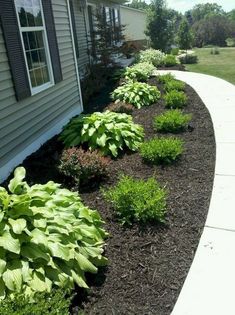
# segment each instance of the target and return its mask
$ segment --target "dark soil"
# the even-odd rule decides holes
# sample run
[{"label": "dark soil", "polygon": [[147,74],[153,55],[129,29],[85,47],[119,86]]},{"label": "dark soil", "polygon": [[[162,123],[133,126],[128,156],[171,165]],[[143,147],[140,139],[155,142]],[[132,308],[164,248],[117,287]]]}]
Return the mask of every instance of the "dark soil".
[{"label": "dark soil", "polygon": [[[176,135],[185,141],[185,150],[183,155],[177,163],[167,166],[149,166],[143,163],[138,153],[124,155],[118,159],[111,162],[110,169],[110,176],[102,185],[109,187],[115,184],[120,173],[124,173],[139,178],[146,179],[154,175],[168,191],[168,209],[166,224],[135,225],[131,227],[123,227],[119,224],[111,207],[104,200],[96,184],[80,194],[86,205],[99,211],[106,223],[105,228],[110,234],[107,243],[105,256],[110,260],[107,268],[100,271],[98,275],[89,276],[90,290],[87,294],[79,294],[74,303],[74,312],[78,307],[84,309],[84,314],[113,314],[130,315],[135,314],[142,315],[166,315],[170,314],[179,294],[193,259],[205,221],[209,206],[213,181],[215,158],[215,145],[213,129],[210,115],[199,97],[188,85],[185,89],[189,99],[185,112],[193,114],[191,126],[186,132]],[[23,163],[27,170],[27,178],[30,183],[44,183],[49,180],[65,183],[63,178],[58,173],[56,165],[62,146],[55,137]],[[146,139],[157,136],[152,127],[152,121],[154,116],[164,111],[164,105],[161,101],[156,104],[134,111],[133,116],[135,122],[143,125],[145,129]],[[96,99],[96,104],[104,105],[104,100],[109,101],[107,97],[109,91],[108,87],[106,95],[102,94]],[[156,79],[152,78],[149,83],[156,85]]]}]

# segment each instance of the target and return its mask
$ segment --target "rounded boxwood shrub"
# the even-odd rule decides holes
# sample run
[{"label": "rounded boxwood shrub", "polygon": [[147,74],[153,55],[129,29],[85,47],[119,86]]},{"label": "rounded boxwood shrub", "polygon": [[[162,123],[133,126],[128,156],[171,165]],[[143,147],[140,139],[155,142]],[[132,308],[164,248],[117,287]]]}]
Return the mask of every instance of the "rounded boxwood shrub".
[{"label": "rounded boxwood shrub", "polygon": [[194,54],[183,54],[179,56],[178,57],[178,58],[181,64],[196,64],[198,61],[198,56]]},{"label": "rounded boxwood shrub", "polygon": [[147,106],[152,104],[157,101],[160,97],[160,92],[157,88],[157,87],[149,85],[150,84],[139,82],[129,82],[115,89],[111,95],[113,99],[113,100],[126,102],[131,104],[138,108],[138,109],[144,106]]},{"label": "rounded boxwood shrub", "polygon": [[173,90],[180,91],[184,91],[185,89],[185,83],[181,81],[175,80],[169,80],[169,81],[165,83],[165,90],[168,92]]},{"label": "rounded boxwood shrub", "polygon": [[74,148],[65,149],[62,153],[60,160],[59,169],[62,174],[73,179],[78,187],[80,183],[85,184],[89,183],[89,181],[94,180],[96,181],[108,175],[108,166],[110,162],[109,158],[104,157],[97,151],[85,151],[81,148],[72,147]]},{"label": "rounded boxwood shrub", "polygon": [[130,115],[106,111],[104,113],[98,112],[88,115],[82,115],[71,120],[69,124],[64,129],[60,137],[66,147],[70,147],[85,144],[92,151],[97,149],[104,155],[110,155],[117,157],[119,153],[127,148],[133,151],[137,150],[142,142],[144,135],[143,128],[139,125],[134,123],[132,118]]},{"label": "rounded boxwood shrub", "polygon": [[155,138],[145,142],[141,145],[140,152],[141,157],[147,162],[151,164],[169,164],[173,162],[177,159],[179,158],[183,151],[183,141],[179,139],[171,137],[167,138]]},{"label": "rounded boxwood shrub", "polygon": [[162,132],[167,132],[176,133],[182,131],[186,129],[192,117],[192,115],[188,114],[184,114],[181,110],[177,109],[173,110],[171,110],[167,111],[160,115],[155,117],[154,120],[154,127],[157,131]]},{"label": "rounded boxwood shrub", "polygon": [[140,62],[147,62],[152,64],[156,67],[164,64],[165,56],[165,54],[159,50],[156,50],[151,48],[149,49],[140,51],[137,57],[137,61]]},{"label": "rounded boxwood shrub", "polygon": [[173,55],[169,54],[167,55],[166,56],[164,62],[165,66],[168,67],[174,66],[178,64],[176,57]]},{"label": "rounded boxwood shrub", "polygon": [[141,180],[137,180],[131,177],[127,176],[122,176],[115,187],[111,188],[106,191],[103,191],[104,196],[107,201],[111,203],[116,212],[119,217],[122,224],[131,224],[134,222],[140,222],[145,223],[148,221],[157,221],[164,222],[164,219],[166,211],[166,193],[165,189],[161,188],[158,182],[153,178],[148,179],[147,181]]},{"label": "rounded boxwood shrub", "polygon": [[104,111],[106,111],[108,110],[112,112],[121,113],[131,114],[135,108],[133,105],[123,102],[118,102],[114,103],[111,103],[106,107]]},{"label": "rounded boxwood shrub", "polygon": [[7,189],[0,187],[0,216],[1,220],[0,249],[0,264],[1,268],[0,289],[0,298],[17,293],[23,293],[32,297],[36,292],[50,292],[53,287],[73,289],[75,284],[83,288],[88,288],[85,277],[85,272],[96,273],[99,265],[107,264],[107,259],[103,257],[104,238],[108,235],[102,228],[103,222],[98,212],[91,210],[83,205],[78,194],[65,189],[61,189],[59,184],[52,182],[42,185],[29,186],[24,180],[26,173],[24,167],[18,167],[14,173],[14,177],[10,182]]},{"label": "rounded boxwood shrub", "polygon": [[169,92],[164,96],[165,104],[165,105],[167,108],[171,108],[175,109],[178,108],[182,108],[186,106],[187,102],[187,97],[185,93],[180,91],[173,90]]}]

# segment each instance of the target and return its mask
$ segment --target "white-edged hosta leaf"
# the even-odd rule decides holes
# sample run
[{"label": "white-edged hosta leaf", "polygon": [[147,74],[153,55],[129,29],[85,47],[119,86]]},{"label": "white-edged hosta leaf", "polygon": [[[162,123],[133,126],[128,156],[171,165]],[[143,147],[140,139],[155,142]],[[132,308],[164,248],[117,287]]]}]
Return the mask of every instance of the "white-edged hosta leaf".
[{"label": "white-edged hosta leaf", "polygon": [[19,240],[14,238],[11,234],[11,233],[6,231],[6,232],[3,233],[1,237],[0,235],[0,247],[2,247],[8,251],[18,254],[20,253],[20,244]]},{"label": "white-edged hosta leaf", "polygon": [[9,223],[12,227],[14,233],[17,234],[21,234],[24,229],[26,228],[27,222],[25,219],[21,218],[22,219],[17,219],[15,220],[10,218],[8,221]]},{"label": "white-edged hosta leaf", "polygon": [[22,265],[20,261],[12,261],[10,265],[7,265],[6,271],[3,273],[2,278],[7,288],[12,291],[16,292],[20,292],[22,287]]}]

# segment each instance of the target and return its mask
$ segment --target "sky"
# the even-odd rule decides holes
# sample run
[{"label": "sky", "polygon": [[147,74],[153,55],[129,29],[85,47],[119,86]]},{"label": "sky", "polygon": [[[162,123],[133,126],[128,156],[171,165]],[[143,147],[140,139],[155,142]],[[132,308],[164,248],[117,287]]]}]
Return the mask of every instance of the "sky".
[{"label": "sky", "polygon": [[[190,9],[195,5],[201,3],[216,3],[219,5],[221,5],[226,12],[230,11],[233,9],[235,9],[235,1],[233,0],[219,0],[215,1],[201,0],[166,0],[169,7],[183,13],[188,10]],[[152,1],[150,0],[146,0],[146,2],[150,3]]]}]

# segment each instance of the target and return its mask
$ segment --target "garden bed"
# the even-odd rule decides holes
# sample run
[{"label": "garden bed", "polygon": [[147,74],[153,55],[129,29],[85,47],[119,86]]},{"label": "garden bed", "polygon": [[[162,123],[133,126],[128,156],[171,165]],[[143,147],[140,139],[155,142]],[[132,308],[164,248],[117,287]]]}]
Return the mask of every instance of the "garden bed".
[{"label": "garden bed", "polygon": [[[154,175],[162,185],[168,190],[166,224],[156,224],[134,225],[130,227],[122,227],[118,221],[110,205],[104,200],[98,186],[94,183],[80,192],[85,205],[98,210],[106,223],[105,228],[110,234],[107,243],[105,256],[109,258],[109,264],[96,275],[89,276],[88,280],[91,290],[86,294],[81,294],[80,290],[74,302],[74,311],[79,308],[84,309],[84,314],[149,314],[166,315],[170,314],[176,301],[193,259],[207,214],[211,193],[214,173],[215,157],[215,143],[212,123],[208,112],[198,95],[188,86],[186,86],[186,93],[189,99],[185,112],[193,114],[193,118],[189,130],[179,135],[185,142],[185,150],[178,162],[168,166],[150,166],[143,163],[139,153],[127,153],[112,161],[109,168],[109,177],[101,184],[105,187],[109,187],[115,184],[120,173],[133,176],[139,179],[146,179]],[[57,171],[56,164],[62,149],[62,145],[55,137],[24,162],[23,166],[27,169],[27,179],[29,183],[44,183],[50,180],[62,182],[64,186],[71,187]],[[152,126],[153,117],[164,111],[164,104],[162,100],[157,103],[133,112],[133,118],[136,123],[143,125],[146,139],[149,139],[157,135]],[[148,82],[153,85],[157,84],[156,78],[152,78]],[[103,104],[97,97],[96,104]],[[104,95],[99,95],[102,100],[106,99]]]}]

